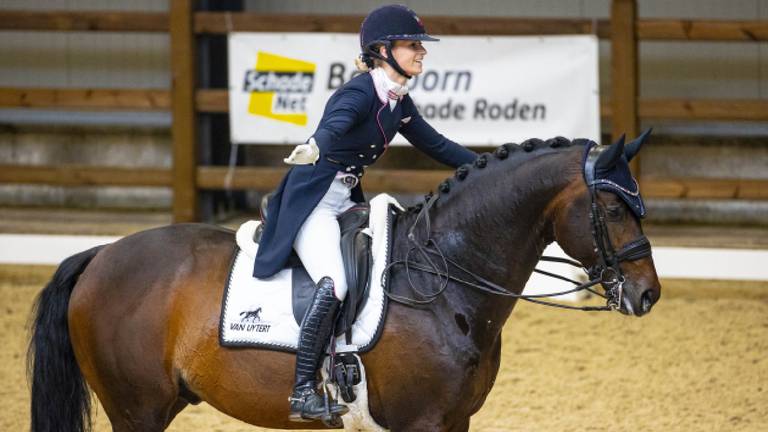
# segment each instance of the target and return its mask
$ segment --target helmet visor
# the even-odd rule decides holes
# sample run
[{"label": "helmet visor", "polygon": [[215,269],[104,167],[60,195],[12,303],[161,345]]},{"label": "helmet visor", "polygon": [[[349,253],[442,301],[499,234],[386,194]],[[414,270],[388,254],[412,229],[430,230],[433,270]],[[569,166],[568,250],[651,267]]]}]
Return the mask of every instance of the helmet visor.
[{"label": "helmet visor", "polygon": [[431,36],[425,33],[419,33],[417,34],[390,35],[388,35],[385,39],[390,41],[403,40],[429,41],[433,41],[436,42],[440,40],[440,39]]}]

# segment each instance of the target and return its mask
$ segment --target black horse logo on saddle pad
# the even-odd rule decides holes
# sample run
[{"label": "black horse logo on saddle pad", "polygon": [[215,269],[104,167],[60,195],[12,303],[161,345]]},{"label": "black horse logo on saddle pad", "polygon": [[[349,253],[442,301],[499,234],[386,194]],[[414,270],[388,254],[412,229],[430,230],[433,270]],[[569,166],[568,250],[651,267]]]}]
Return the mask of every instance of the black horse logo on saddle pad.
[{"label": "black horse logo on saddle pad", "polygon": [[261,322],[260,314],[263,308],[259,307],[257,309],[250,311],[244,311],[239,314],[242,318],[241,317],[241,322]]}]

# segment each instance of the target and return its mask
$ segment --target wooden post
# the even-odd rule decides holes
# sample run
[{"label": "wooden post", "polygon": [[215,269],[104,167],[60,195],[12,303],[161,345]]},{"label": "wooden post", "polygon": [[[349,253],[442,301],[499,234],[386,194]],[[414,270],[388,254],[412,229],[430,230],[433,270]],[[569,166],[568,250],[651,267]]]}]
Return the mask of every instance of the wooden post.
[{"label": "wooden post", "polygon": [[171,94],[172,125],[171,130],[172,137],[173,177],[173,219],[175,223],[196,221],[198,217],[196,181],[197,147],[196,142],[195,101],[195,79],[194,64],[195,58],[193,23],[193,0],[171,0],[170,11],[171,73],[172,77]]},{"label": "wooden post", "polygon": [[[634,138],[638,133],[638,49],[636,25],[637,21],[637,9],[636,0],[613,0],[611,10],[611,71],[612,139],[617,140],[622,134],[626,134],[628,139]],[[639,182],[640,173],[639,157],[635,157],[632,162],[632,170]]]}]

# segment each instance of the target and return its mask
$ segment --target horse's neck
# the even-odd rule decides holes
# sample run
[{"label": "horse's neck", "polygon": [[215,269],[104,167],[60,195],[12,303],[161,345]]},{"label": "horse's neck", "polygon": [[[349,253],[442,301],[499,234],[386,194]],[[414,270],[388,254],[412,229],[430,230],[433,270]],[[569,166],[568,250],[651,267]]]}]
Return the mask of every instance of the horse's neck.
[{"label": "horse's neck", "polygon": [[[577,148],[556,150],[544,149],[532,153],[509,156],[517,159],[501,161],[485,169],[474,169],[460,185],[435,209],[433,228],[435,240],[449,246],[451,256],[484,277],[518,291],[522,289],[546,245],[554,241],[550,208],[556,196],[569,185],[577,175],[580,167]],[[462,242],[457,243],[457,236]]]},{"label": "horse's neck", "polygon": [[[550,209],[554,200],[580,172],[576,148],[556,150],[544,149],[531,153],[510,155],[510,160],[495,160],[483,169],[473,168],[464,181],[452,180],[453,186],[450,192],[441,194],[431,213],[431,237],[445,255],[480,276],[517,293],[521,292],[544,249],[554,238]],[[468,308],[473,318],[491,322],[500,329],[514,306],[514,300],[478,292],[467,286],[454,290],[447,290],[445,294],[452,307]],[[405,216],[398,228],[405,231],[416,221],[414,214]],[[424,239],[424,221],[420,221],[416,230],[417,238]]]}]

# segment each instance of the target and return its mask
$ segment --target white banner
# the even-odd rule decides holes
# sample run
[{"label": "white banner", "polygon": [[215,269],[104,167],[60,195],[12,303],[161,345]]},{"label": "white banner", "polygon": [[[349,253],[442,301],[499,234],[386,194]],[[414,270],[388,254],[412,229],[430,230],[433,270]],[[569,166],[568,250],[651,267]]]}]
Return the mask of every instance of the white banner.
[{"label": "white banner", "polygon": [[[424,72],[410,81],[410,92],[421,113],[434,128],[449,138],[464,145],[497,145],[507,142],[520,142],[529,138],[548,138],[559,135],[569,138],[589,138],[599,142],[600,128],[598,68],[598,43],[595,36],[573,36],[519,37],[491,37],[469,36],[442,37],[440,42],[424,43],[428,51]],[[229,37],[229,100],[232,143],[303,143],[313,134],[322,116],[326,101],[337,88],[352,77],[355,70],[354,59],[358,52],[358,36],[353,34],[305,33],[232,33]],[[399,134],[394,143],[399,144],[406,142]]]}]

